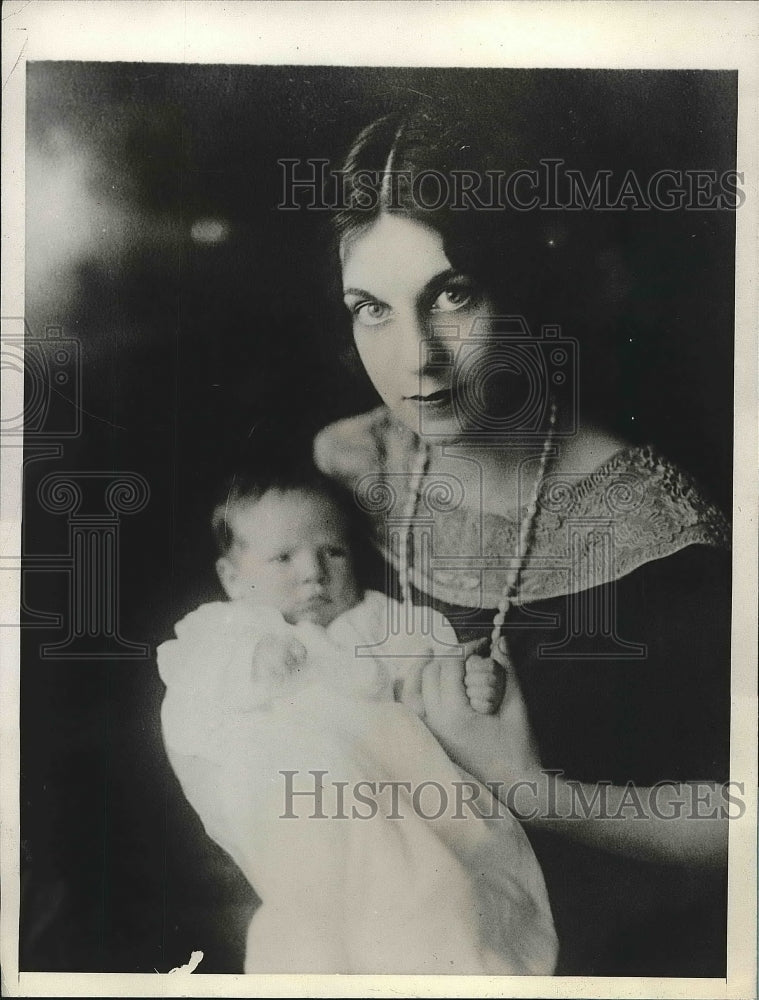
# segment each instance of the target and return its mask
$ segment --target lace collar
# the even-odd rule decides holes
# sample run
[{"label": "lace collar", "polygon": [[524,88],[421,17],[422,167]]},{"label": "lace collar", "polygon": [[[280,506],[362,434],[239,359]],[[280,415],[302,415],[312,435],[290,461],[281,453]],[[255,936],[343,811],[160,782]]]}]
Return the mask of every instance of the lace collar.
[{"label": "lace collar", "polygon": [[[649,446],[624,448],[589,474],[547,473],[539,497],[533,542],[524,567],[515,603],[520,604],[581,591],[621,578],[649,561],[667,557],[692,544],[729,548],[729,525],[717,507],[704,498],[693,478]],[[464,506],[454,476],[431,475],[423,487],[413,529],[415,585],[438,601],[471,608],[496,607],[511,564],[518,556],[519,519]],[[414,442],[411,432],[396,425],[384,408],[327,427],[316,439],[315,454],[319,467],[351,488],[373,522],[376,541],[392,564],[398,567],[398,554],[408,535],[409,485]]]}]

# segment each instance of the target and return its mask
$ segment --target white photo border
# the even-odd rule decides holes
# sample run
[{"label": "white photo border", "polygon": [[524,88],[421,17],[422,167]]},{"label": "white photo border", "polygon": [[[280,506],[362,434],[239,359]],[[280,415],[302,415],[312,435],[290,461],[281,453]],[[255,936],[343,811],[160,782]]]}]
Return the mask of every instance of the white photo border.
[{"label": "white photo border", "polygon": [[[209,0],[28,0],[3,4],[2,317],[24,316],[24,159],[26,62],[37,60],[221,63],[231,64],[616,69],[737,69],[739,94],[737,165],[745,174],[745,203],[737,214],[734,466],[734,560],[731,771],[746,781],[746,815],[730,832],[728,974],[726,980],[583,978],[249,976],[20,973],[18,969],[19,857],[18,747],[19,628],[2,628],[1,699],[2,909],[0,919],[3,990],[7,996],[447,996],[748,998],[756,995],[756,771],[757,487],[757,296],[759,214],[756,124],[759,119],[759,8],[751,2],[585,2],[428,2],[213,2]],[[1,536],[5,552],[19,551],[21,522],[21,448],[2,448]],[[19,579],[6,571],[1,594],[3,622],[19,622]],[[4,394],[3,413],[21,413],[19,400]]]}]

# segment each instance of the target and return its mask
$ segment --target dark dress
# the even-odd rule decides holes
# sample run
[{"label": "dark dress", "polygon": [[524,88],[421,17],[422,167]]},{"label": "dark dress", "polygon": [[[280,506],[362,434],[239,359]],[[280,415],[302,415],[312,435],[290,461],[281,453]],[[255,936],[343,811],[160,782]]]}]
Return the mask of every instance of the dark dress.
[{"label": "dark dress", "polygon": [[[546,477],[541,491],[533,541],[521,575],[517,601],[510,609],[504,627],[544,766],[577,781],[649,787],[661,782],[727,782],[729,765],[731,574],[728,526],[719,512],[702,497],[692,480],[650,448],[625,449],[593,472],[572,477]],[[649,863],[586,846],[526,823],[526,829],[543,869],[560,944],[558,975],[723,977],[726,973],[726,870]],[[462,641],[489,634],[510,559],[517,549],[520,524],[490,513],[473,514],[458,503],[450,484],[421,492],[414,518],[415,600],[428,602],[447,614]],[[350,486],[372,516],[377,542],[393,562],[407,531],[414,449],[413,436],[379,410],[326,428],[316,440],[315,455],[321,469]]]},{"label": "dark dress", "polygon": [[[664,781],[728,781],[729,763],[730,679],[730,559],[725,552],[694,545],[664,559],[650,562],[622,578],[599,588],[597,607],[615,591],[617,636],[646,646],[641,659],[583,659],[583,639],[548,658],[545,654],[565,639],[573,596],[555,597],[510,610],[505,627],[544,768],[560,770],[577,781],[649,787]],[[556,834],[534,829],[525,825],[543,869],[560,944],[558,974],[721,977],[726,974],[726,885],[723,873],[637,861],[585,847]],[[460,638],[469,639],[482,632],[473,621],[459,618]],[[531,615],[552,616],[558,624],[537,627]],[[450,604],[439,607],[456,623],[458,614]],[[690,811],[705,814],[709,807],[695,803]],[[482,614],[487,635],[493,611]]]}]

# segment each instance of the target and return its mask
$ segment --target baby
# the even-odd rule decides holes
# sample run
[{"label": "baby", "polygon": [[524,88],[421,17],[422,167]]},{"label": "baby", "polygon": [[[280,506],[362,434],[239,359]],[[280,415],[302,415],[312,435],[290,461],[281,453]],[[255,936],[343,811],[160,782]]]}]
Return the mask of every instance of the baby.
[{"label": "baby", "polygon": [[[350,644],[379,647],[387,638],[388,621],[392,610],[390,598],[360,586],[355,557],[364,540],[357,538],[356,519],[339,490],[315,471],[307,471],[299,477],[233,485],[213,515],[213,526],[220,552],[216,568],[227,597],[259,612],[265,607],[278,613],[290,627],[308,623],[328,630],[331,638],[351,653]],[[391,652],[374,664],[376,695],[388,694],[381,681],[391,682],[393,695],[421,714],[420,674],[434,650],[451,657],[460,651],[455,635],[443,616],[435,616],[435,638],[414,634],[396,640]],[[262,700],[288,688],[294,679],[306,677],[315,664],[309,664],[306,645],[327,650],[317,630],[276,628],[257,643],[252,666],[252,679]],[[503,695],[503,670],[491,659],[473,656],[467,663],[465,682],[471,706],[478,712],[495,713]],[[349,662],[345,684],[366,686],[369,655],[366,651]],[[334,673],[334,658],[320,665],[322,673]],[[271,625],[277,625],[277,616],[269,616]]]},{"label": "baby", "polygon": [[[542,874],[523,830],[508,812],[498,816],[493,794],[456,767],[423,722],[422,671],[432,657],[460,657],[463,651],[445,618],[433,615],[431,635],[397,634],[387,624],[401,606],[363,584],[361,524],[338,489],[309,470],[304,476],[234,484],[214,513],[213,525],[219,545],[218,574],[229,601],[203,605],[176,625],[176,638],[158,648],[158,666],[167,689],[161,712],[164,743],[183,790],[211,836],[232,856],[263,901],[248,929],[245,972],[549,974],[556,963],[556,938]],[[473,656],[466,680],[471,705],[484,713],[497,710],[502,693],[495,663]],[[424,790],[446,798],[444,811],[431,811]],[[390,785],[396,796],[389,812],[379,793]],[[366,816],[367,788],[377,793],[372,814]],[[459,803],[462,785],[467,787],[466,809]]]}]

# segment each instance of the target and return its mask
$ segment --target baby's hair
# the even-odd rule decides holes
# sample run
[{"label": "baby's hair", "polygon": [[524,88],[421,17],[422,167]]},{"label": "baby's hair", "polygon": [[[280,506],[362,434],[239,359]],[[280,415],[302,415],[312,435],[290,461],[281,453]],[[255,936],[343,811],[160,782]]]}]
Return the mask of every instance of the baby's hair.
[{"label": "baby's hair", "polygon": [[381,589],[384,570],[380,556],[371,543],[371,528],[366,516],[346,489],[319,471],[310,461],[296,463],[239,470],[227,478],[219,493],[211,515],[211,527],[219,557],[227,556],[234,544],[233,513],[241,507],[258,503],[266,494],[272,492],[284,494],[297,492],[320,495],[333,503],[344,516],[349,545],[357,580],[363,588]]}]

